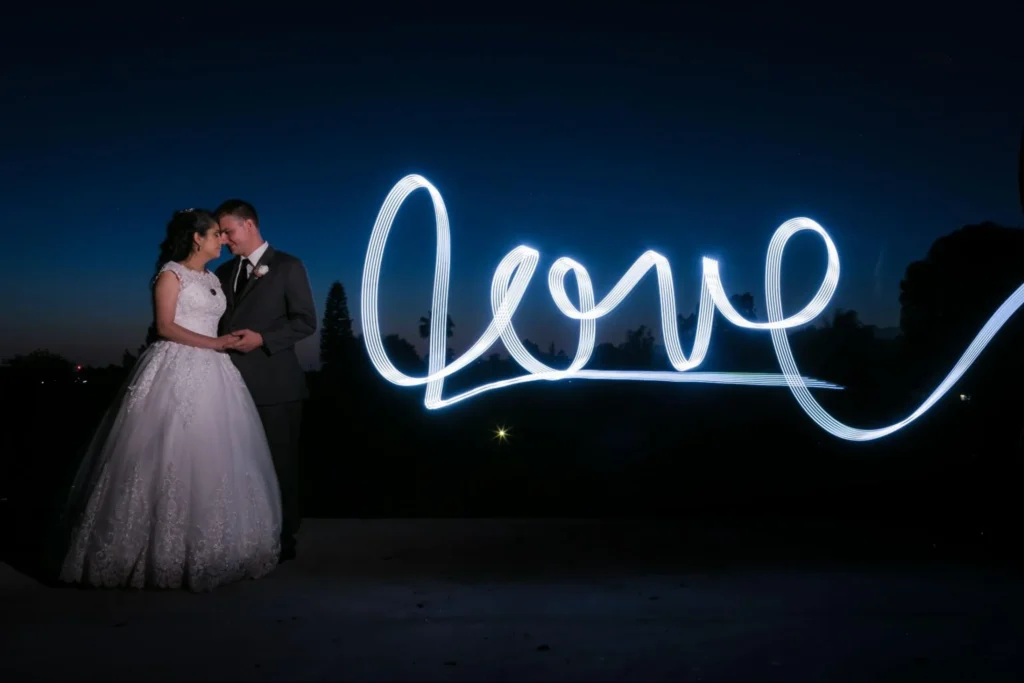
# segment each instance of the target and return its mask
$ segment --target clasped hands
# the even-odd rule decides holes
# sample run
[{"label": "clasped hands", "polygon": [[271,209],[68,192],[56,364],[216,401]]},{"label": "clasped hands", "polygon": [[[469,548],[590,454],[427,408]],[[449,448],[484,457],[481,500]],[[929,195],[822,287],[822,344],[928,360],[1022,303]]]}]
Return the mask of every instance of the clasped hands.
[{"label": "clasped hands", "polygon": [[263,339],[261,334],[247,329],[232,332],[217,339],[218,345],[218,350],[225,351],[232,350],[247,354],[263,345]]}]

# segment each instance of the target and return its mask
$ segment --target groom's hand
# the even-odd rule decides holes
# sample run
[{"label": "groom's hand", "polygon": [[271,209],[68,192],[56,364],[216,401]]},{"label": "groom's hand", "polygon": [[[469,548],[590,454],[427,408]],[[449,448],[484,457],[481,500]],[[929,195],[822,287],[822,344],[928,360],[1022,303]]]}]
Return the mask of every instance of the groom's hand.
[{"label": "groom's hand", "polygon": [[231,348],[242,353],[248,353],[262,346],[264,342],[261,334],[250,330],[246,329],[234,332],[237,338]]}]

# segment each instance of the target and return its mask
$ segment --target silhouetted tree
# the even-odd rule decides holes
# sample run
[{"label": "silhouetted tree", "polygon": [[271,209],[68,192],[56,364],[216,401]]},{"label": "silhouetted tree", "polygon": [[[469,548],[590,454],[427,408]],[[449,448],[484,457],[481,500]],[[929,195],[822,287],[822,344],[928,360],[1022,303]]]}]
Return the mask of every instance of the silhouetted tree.
[{"label": "silhouetted tree", "polygon": [[890,349],[891,343],[875,340],[875,326],[863,324],[856,310],[837,308],[820,328],[810,330],[809,343],[799,344],[801,350],[800,367],[806,373],[832,381],[849,388],[879,390],[881,384],[887,385],[886,389],[890,394],[896,389],[889,361],[882,356],[883,348]]},{"label": "silhouetted tree", "polygon": [[685,317],[681,314],[677,314],[677,320],[680,342],[684,352],[689,358],[692,353],[696,335],[697,317],[696,311]]},{"label": "silhouetted tree", "polygon": [[[418,329],[420,337],[424,339],[428,339],[430,334],[431,316],[432,312],[428,312],[427,316],[422,316],[419,321]],[[446,338],[450,339],[453,335],[455,325],[449,313],[447,317]],[[454,351],[450,346],[446,350],[446,362],[451,363],[454,358]]]},{"label": "silhouetted tree", "polygon": [[567,354],[564,350],[557,350],[554,341],[550,342],[547,351],[542,351],[539,345],[527,338],[521,340],[526,351],[540,362],[555,368],[563,368],[568,366],[569,362]]},{"label": "silhouetted tree", "polygon": [[826,320],[825,325],[826,328],[843,331],[861,330],[864,326],[860,319],[857,310],[837,308],[834,312],[831,320]]},{"label": "silhouetted tree", "polygon": [[385,350],[393,365],[401,371],[407,374],[423,374],[426,366],[413,345],[403,338],[396,334],[388,334],[382,341]]},{"label": "silhouetted tree", "polygon": [[629,368],[645,369],[650,368],[653,363],[654,337],[650,329],[645,325],[640,325],[636,330],[626,330],[626,341],[619,347],[622,352],[622,360]]},{"label": "silhouetted tree", "polygon": [[[1024,282],[1024,231],[987,222],[962,228],[935,241],[924,259],[909,264],[900,285],[900,326],[905,340],[908,362],[914,371],[916,383],[920,385],[936,384],[948,371],[1000,305]],[[980,365],[989,365],[985,360],[999,356],[997,373],[1004,381],[1020,370],[1020,354],[1015,351],[1021,342],[1023,312],[1018,312],[1009,320],[982,355]],[[973,379],[978,379],[978,372],[972,372]]]},{"label": "silhouetted tree", "polygon": [[735,294],[730,297],[730,301],[739,314],[748,320],[752,321],[757,319],[756,310],[753,297],[751,293],[747,292],[742,294]]},{"label": "silhouetted tree", "polygon": [[[431,321],[431,311],[425,316],[420,316],[418,328],[419,334],[421,338],[425,339],[429,338]],[[447,321],[446,338],[451,338],[453,335],[455,325],[449,313],[447,317]]]},{"label": "silhouetted tree", "polygon": [[331,286],[328,293],[321,329],[320,348],[320,361],[327,370],[343,367],[352,360],[352,353],[355,346],[355,340],[352,328],[352,322],[347,303],[347,297],[343,286],[339,281],[335,281]]},{"label": "silhouetted tree", "polygon": [[569,360],[567,355],[563,348],[556,351],[555,343],[552,341],[549,346],[548,354],[548,359],[550,360],[554,367],[563,368],[568,366]]},{"label": "silhouetted tree", "polygon": [[544,355],[538,344],[527,338],[523,338],[521,341],[525,349],[530,355],[539,360],[541,360]]},{"label": "silhouetted tree", "polygon": [[4,361],[16,377],[41,381],[59,381],[70,380],[73,375],[75,366],[72,362],[59,354],[53,353],[46,349],[37,349],[26,355],[17,355]]},{"label": "silhouetted tree", "polygon": [[[723,371],[772,371],[776,366],[768,337],[765,332],[740,328],[727,321],[723,316],[716,313],[712,327],[712,340],[702,369],[715,369]],[[680,342],[687,357],[691,357],[695,345],[698,314],[696,311],[687,316],[677,315],[677,320]],[[753,295],[748,292],[741,294],[733,294],[729,298],[731,304],[741,316],[750,321],[756,321],[758,317]]]},{"label": "silhouetted tree", "polygon": [[131,370],[134,366],[137,361],[137,356],[132,354],[128,349],[125,349],[123,353],[121,367],[125,370]]}]

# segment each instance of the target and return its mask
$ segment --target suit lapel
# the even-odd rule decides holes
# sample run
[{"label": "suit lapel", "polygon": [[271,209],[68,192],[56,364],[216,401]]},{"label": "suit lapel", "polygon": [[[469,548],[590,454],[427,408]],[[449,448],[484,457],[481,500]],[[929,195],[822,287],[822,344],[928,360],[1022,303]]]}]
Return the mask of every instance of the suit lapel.
[{"label": "suit lapel", "polygon": [[[256,273],[260,266],[267,265],[268,269],[274,253],[273,248],[269,244],[258,262],[254,265],[252,274],[235,302],[233,302],[235,306],[239,305],[256,286],[258,282],[262,277],[257,276]],[[241,266],[241,259],[239,259],[239,266]]]}]

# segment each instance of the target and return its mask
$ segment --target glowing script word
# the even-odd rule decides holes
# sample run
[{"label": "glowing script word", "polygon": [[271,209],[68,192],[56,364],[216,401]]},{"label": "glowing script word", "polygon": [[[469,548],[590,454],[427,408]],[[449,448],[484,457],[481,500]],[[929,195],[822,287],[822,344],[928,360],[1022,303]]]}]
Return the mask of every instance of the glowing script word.
[{"label": "glowing script word", "polygon": [[[539,380],[589,379],[708,383],[788,387],[806,414],[825,431],[844,440],[867,441],[885,437],[908,425],[929,410],[966,371],[1006,321],[1024,302],[1024,284],[996,311],[949,374],[919,408],[899,422],[878,429],[858,429],[839,422],[816,401],[809,389],[842,389],[834,384],[802,377],[792,355],[785,330],[809,323],[824,310],[838,285],[839,256],[829,235],[813,220],[798,217],[781,224],[769,243],[765,275],[768,322],[749,322],[737,312],[724,292],[717,261],[703,257],[703,275],[694,347],[688,359],[682,350],[678,334],[673,280],[668,259],[652,251],[642,254],[602,301],[596,304],[592,284],[586,268],[569,258],[559,258],[549,270],[548,285],[556,305],[568,317],[580,321],[579,346],[570,367],[560,371],[544,365],[527,351],[512,326],[512,317],[538,264],[539,252],[521,245],[508,253],[495,270],[491,288],[492,320],[478,341],[460,357],[446,366],[446,325],[430,325],[428,376],[416,378],[403,374],[391,362],[384,349],[378,316],[378,286],[385,245],[398,209],[414,190],[427,189],[434,207],[437,238],[431,321],[447,321],[450,260],[450,235],[446,207],[438,190],[420,175],[409,175],[398,182],[387,196],[373,228],[364,267],[361,297],[361,318],[364,340],[375,368],[385,379],[399,386],[426,385],[425,407],[436,410],[493,389]],[[595,346],[596,320],[612,311],[653,266],[658,276],[662,332],[668,357],[675,372],[584,370]],[[769,331],[782,374],[691,372],[704,360],[709,346],[714,310],[739,327]],[[826,273],[817,293],[804,309],[789,318],[783,316],[781,301],[781,263],[784,247],[791,237],[801,231],[813,231],[825,241],[828,258]],[[469,365],[499,340],[529,374],[484,385],[447,399],[441,396],[444,379]],[[575,276],[580,304],[577,309],[566,293],[565,278],[571,271]]]}]

